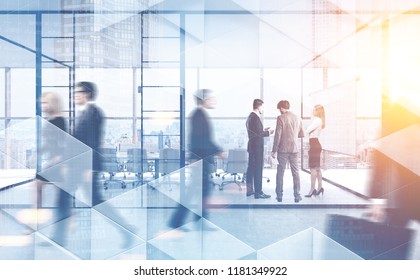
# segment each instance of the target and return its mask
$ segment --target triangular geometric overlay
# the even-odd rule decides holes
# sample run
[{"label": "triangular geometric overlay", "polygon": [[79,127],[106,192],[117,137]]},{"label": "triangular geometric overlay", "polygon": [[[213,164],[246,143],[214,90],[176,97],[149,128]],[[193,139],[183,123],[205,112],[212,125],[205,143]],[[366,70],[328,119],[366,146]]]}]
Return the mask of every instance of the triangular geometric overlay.
[{"label": "triangular geometric overlay", "polygon": [[16,208],[4,208],[3,211],[8,214],[21,224],[25,226],[33,231],[37,231],[54,223],[55,218],[54,214],[56,212],[52,209],[46,209],[26,208],[22,209]]},{"label": "triangular geometric overlay", "polygon": [[124,254],[129,255],[126,251],[132,251],[136,247],[145,244],[144,240],[141,239],[132,232],[111,220],[95,210],[96,209],[92,209],[91,216],[91,257],[90,259],[109,259],[118,255],[122,258]]},{"label": "triangular geometric overlay", "polygon": [[[156,256],[160,253],[160,258],[179,259],[240,259],[251,258],[255,259],[255,250],[246,244],[204,218],[203,219],[202,198],[202,179],[203,173],[201,160],[191,164],[184,168],[169,174],[149,183],[147,194],[148,219],[149,235],[152,239],[148,239],[148,244],[153,251],[152,255]],[[164,212],[163,217],[158,213],[152,210],[156,208],[163,209],[168,209]],[[178,221],[174,222],[175,217],[174,213],[180,213],[179,210],[183,213]],[[177,224],[178,228],[168,230],[167,225],[172,223]],[[159,223],[163,220],[164,224]],[[154,234],[155,229],[158,233]]]},{"label": "triangular geometric overlay", "polygon": [[[93,256],[97,259],[144,259],[146,252],[144,248],[147,234],[147,209],[141,207],[140,197],[141,187],[140,187],[113,198],[92,208],[95,215],[91,215],[99,222],[107,221],[108,227],[106,240],[114,240],[110,243],[115,243],[113,252],[106,255],[99,252]],[[109,241],[103,240],[99,240],[92,244],[98,244],[98,248],[109,246]],[[93,224],[95,231],[100,229],[100,224]]]},{"label": "triangular geometric overlay", "polygon": [[161,177],[147,184],[155,190],[161,195],[148,195],[147,200],[147,207],[167,207],[170,205],[177,207],[182,206],[193,213],[201,217],[202,215],[202,167],[203,169],[202,159],[183,168]]},{"label": "triangular geometric overlay", "polygon": [[257,259],[262,260],[264,259],[269,260],[360,260],[362,258],[348,249],[328,237],[319,231],[313,228],[309,228],[257,251]]},{"label": "triangular geometric overlay", "polygon": [[74,208],[71,216],[61,219],[47,226],[40,228],[36,233],[40,234],[45,241],[35,244],[36,248],[40,247],[50,246],[59,248],[68,254],[69,256],[80,259],[91,259],[91,209],[87,208]]},{"label": "triangular geometric overlay", "polygon": [[[91,200],[92,183],[90,177],[84,175],[92,170],[92,149],[41,117],[37,116],[36,118],[31,118],[13,125],[0,133],[4,135],[8,142],[4,145],[0,145],[1,152],[7,156],[6,164],[6,168],[28,170],[36,170],[38,175],[44,178],[49,184],[43,186],[40,193],[43,198],[47,193],[54,196],[53,198],[49,197],[47,201],[54,201],[52,207],[58,207],[58,192],[46,192],[53,185],[68,194],[68,200],[83,206],[88,206],[92,204]],[[32,197],[26,198],[26,204],[30,209],[26,209],[11,212],[21,223],[26,225],[35,230],[50,226],[63,217],[56,216],[56,209],[37,209],[35,183],[31,187],[30,193]],[[45,208],[45,204],[40,206]]]},{"label": "triangular geometric overlay", "polygon": [[142,244],[137,246],[122,253],[118,255],[112,256],[114,257],[109,258],[109,260],[146,260],[147,258],[147,244],[145,243]]},{"label": "triangular geometric overlay", "polygon": [[0,139],[3,139],[0,146],[0,157],[5,157],[3,169],[34,169],[36,165],[36,161],[37,149],[36,151],[37,127],[37,118],[31,118],[26,120],[15,123],[3,130],[0,130]]},{"label": "triangular geometric overlay", "polygon": [[327,235],[331,238],[357,254],[364,259],[385,260],[393,259],[398,260],[407,259],[414,244],[413,235],[414,231],[408,228],[393,226],[389,224],[370,221],[366,219],[343,215],[336,214],[332,214],[328,216]]},{"label": "triangular geometric overlay", "polygon": [[44,236],[38,232],[32,234],[34,241],[35,248],[34,253],[34,259],[37,260],[78,260],[79,258],[75,255],[65,249],[51,240]]},{"label": "triangular geometric overlay", "polygon": [[400,130],[392,134],[382,138],[374,142],[373,147],[390,158],[419,176],[420,176],[420,144],[420,124],[415,124]]},{"label": "triangular geometric overlay", "polygon": [[148,241],[148,244],[167,255],[169,258],[177,260],[198,260],[203,259],[214,260],[223,259],[227,260],[238,259],[247,259],[251,255],[255,255],[255,250],[246,244],[210,222],[203,218],[187,224],[179,228],[165,233],[153,239]]},{"label": "triangular geometric overlay", "polygon": [[39,232],[44,240],[41,244],[35,244],[38,250],[42,251],[44,246],[57,248],[71,257],[82,259],[101,259],[120,258],[130,258],[130,255],[135,253],[139,257],[141,252],[135,248],[146,243],[131,231],[130,231],[93,209],[86,209],[76,210],[72,216],[57,222],[40,230]]},{"label": "triangular geometric overlay", "polygon": [[92,206],[92,182],[91,177],[86,174],[92,171],[92,149],[69,134],[47,121],[41,119],[42,134],[41,135],[41,149],[39,153],[40,159],[42,163],[42,168],[37,173],[47,180],[55,185],[86,205]]}]

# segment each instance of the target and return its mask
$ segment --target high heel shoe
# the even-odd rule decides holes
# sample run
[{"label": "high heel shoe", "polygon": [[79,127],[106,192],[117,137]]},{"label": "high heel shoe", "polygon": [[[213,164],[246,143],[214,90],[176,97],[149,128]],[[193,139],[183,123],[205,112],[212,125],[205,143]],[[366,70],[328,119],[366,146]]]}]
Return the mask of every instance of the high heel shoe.
[{"label": "high heel shoe", "polygon": [[318,196],[318,195],[322,194],[323,197],[324,192],[324,188],[322,188],[318,191],[317,191],[316,195]]},{"label": "high heel shoe", "polygon": [[315,195],[316,197],[317,193],[316,189],[313,189],[313,191],[306,195],[304,196],[307,197],[312,197],[312,195]]}]

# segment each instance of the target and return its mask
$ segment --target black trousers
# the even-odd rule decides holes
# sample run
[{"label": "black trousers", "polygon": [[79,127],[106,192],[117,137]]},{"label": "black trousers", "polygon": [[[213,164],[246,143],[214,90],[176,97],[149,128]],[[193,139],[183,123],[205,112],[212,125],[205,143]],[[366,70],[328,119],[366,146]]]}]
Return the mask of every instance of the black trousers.
[{"label": "black trousers", "polygon": [[250,192],[254,191],[257,195],[258,194],[262,193],[262,178],[264,158],[263,155],[263,150],[254,151],[250,150],[251,151],[248,151],[249,158],[248,159],[248,166],[246,176],[247,191]]}]

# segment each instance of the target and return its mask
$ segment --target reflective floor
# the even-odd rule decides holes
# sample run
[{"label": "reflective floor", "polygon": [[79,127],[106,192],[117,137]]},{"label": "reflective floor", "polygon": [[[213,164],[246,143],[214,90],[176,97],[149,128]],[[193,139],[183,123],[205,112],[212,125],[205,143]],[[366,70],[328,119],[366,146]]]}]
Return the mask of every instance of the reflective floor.
[{"label": "reflective floor", "polygon": [[[91,208],[77,201],[73,201],[72,216],[62,219],[54,219],[57,190],[53,185],[44,185],[42,196],[42,208],[34,207],[35,188],[33,182],[0,191],[0,259],[20,260],[27,259],[212,259],[362,259],[358,255],[329,238],[327,234],[328,214],[341,214],[360,217],[365,213],[368,202],[361,197],[324,182],[325,193],[323,197],[304,198],[299,204],[293,201],[291,175],[286,173],[284,199],[282,203],[277,202],[274,195],[275,181],[275,171],[268,169],[263,172],[271,181],[264,182],[263,191],[273,196],[269,199],[257,199],[246,197],[244,184],[240,189],[236,183],[226,184],[221,191],[219,185],[215,186],[210,199],[207,219],[201,217],[201,208],[198,201],[193,199],[184,203],[188,217],[178,229],[167,226],[178,207],[180,187],[179,172],[142,186],[130,184],[135,178],[126,173],[127,188],[123,189],[118,181],[110,182],[108,190],[102,190],[106,202]],[[411,245],[409,259],[420,259],[420,243],[416,233]],[[302,196],[309,191],[309,174],[301,172]],[[55,233],[65,228],[64,242],[59,242]],[[419,233],[420,228],[419,224],[413,222],[409,226]],[[215,177],[214,180],[217,185],[222,182],[221,177]]]}]

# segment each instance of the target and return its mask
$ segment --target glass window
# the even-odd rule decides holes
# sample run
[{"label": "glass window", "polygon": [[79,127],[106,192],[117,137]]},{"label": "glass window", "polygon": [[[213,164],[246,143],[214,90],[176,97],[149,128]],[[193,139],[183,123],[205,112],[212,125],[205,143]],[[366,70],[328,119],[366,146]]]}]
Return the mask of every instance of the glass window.
[{"label": "glass window", "polygon": [[256,98],[260,98],[260,69],[254,69],[243,68],[225,69],[221,68],[217,69],[209,69],[200,69],[198,78],[199,88],[207,88],[213,90],[217,100],[217,103],[215,109],[209,112],[212,117],[246,117],[252,109],[252,101]]},{"label": "glass window", "polygon": [[76,74],[77,80],[76,82],[81,81],[91,81],[97,83],[99,94],[98,92],[97,103],[103,109],[107,117],[133,117],[133,93],[138,91],[133,84],[135,72],[131,69],[97,69],[78,69]]},{"label": "glass window", "polygon": [[12,68],[11,71],[11,117],[35,117],[35,112],[36,90],[35,83],[36,73],[35,69]]},{"label": "glass window", "polygon": [[[5,105],[4,107],[5,101],[5,86],[1,87],[0,88],[0,118],[6,117],[5,116]],[[5,78],[6,80],[5,70],[0,68],[0,81],[2,81],[1,84],[5,85],[6,83]],[[2,123],[1,121],[0,123]]]}]

